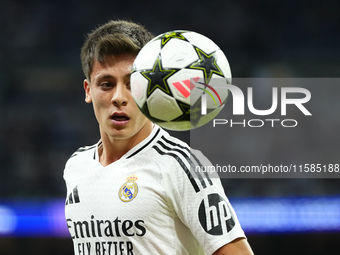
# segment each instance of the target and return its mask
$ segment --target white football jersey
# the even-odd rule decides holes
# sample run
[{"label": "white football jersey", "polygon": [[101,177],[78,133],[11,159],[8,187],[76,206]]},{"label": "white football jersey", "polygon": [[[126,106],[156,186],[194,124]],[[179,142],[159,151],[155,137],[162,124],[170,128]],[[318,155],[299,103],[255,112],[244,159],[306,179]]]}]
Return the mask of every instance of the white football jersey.
[{"label": "white football jersey", "polygon": [[67,225],[74,243],[74,251],[76,255],[109,255],[124,254],[128,255],[165,254],[195,254],[211,254],[224,245],[239,237],[244,237],[244,233],[228,200],[219,179],[205,174],[194,171],[195,167],[210,164],[201,152],[190,149],[187,144],[171,136],[156,124],[151,134],[142,142],[133,148],[117,161],[105,167],[99,163],[98,148],[101,142],[93,146],[81,148],[73,154],[66,164],[64,173],[67,189],[67,196],[65,210]]}]

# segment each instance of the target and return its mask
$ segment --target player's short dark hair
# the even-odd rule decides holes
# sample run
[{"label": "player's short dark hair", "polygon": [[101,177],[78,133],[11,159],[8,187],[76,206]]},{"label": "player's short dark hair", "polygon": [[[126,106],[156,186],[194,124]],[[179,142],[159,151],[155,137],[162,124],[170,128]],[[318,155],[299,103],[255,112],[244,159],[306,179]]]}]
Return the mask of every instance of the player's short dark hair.
[{"label": "player's short dark hair", "polygon": [[86,77],[90,82],[90,75],[92,72],[93,65],[95,60],[99,61],[100,63],[104,63],[107,56],[121,55],[126,54],[136,56],[144,45],[153,38],[153,35],[141,25],[128,21],[118,20],[116,21],[110,21],[105,24],[100,26],[88,34],[85,42],[81,50],[81,56],[82,68]]}]

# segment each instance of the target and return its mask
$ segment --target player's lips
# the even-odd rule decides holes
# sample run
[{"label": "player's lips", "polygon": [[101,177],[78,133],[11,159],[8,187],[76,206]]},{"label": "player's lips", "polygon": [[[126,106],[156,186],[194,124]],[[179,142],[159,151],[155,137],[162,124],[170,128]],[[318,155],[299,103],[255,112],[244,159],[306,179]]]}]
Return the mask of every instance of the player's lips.
[{"label": "player's lips", "polygon": [[123,112],[116,112],[110,116],[111,122],[116,125],[125,125],[129,122],[130,118],[128,115]]}]

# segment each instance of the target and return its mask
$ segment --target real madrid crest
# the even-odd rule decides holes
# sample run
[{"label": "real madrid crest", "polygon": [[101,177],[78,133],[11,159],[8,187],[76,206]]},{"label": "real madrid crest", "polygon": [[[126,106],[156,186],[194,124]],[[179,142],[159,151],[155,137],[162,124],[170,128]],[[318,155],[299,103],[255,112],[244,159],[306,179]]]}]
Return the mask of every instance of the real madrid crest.
[{"label": "real madrid crest", "polygon": [[119,194],[118,194],[121,201],[126,202],[128,202],[134,199],[137,195],[138,191],[138,187],[136,181],[138,180],[138,176],[134,175],[133,175],[126,177],[126,182],[123,184],[119,190]]}]

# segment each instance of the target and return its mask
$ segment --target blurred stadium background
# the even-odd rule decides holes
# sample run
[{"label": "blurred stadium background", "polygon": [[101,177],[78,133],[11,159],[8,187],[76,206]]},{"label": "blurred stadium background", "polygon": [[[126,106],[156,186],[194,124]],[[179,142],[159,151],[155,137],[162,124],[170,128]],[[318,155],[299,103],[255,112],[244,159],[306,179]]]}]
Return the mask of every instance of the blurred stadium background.
[{"label": "blurred stadium background", "polygon": [[[252,0],[226,1],[187,1],[175,0],[163,3],[149,0],[145,1],[36,1],[1,1],[0,20],[0,118],[0,254],[64,255],[73,254],[72,241],[69,236],[63,217],[63,207],[66,190],[62,177],[64,165],[71,154],[79,147],[93,144],[99,140],[98,127],[90,105],[85,104],[82,83],[84,77],[81,70],[79,54],[85,35],[98,25],[112,19],[128,19],[143,24],[156,35],[170,30],[183,29],[196,31],[207,36],[217,43],[229,59],[234,77],[338,77],[340,72],[340,2],[336,0],[316,1],[290,0],[284,1]],[[338,254],[340,249],[338,244],[340,236],[340,179],[223,179],[225,189],[248,235],[248,239],[256,254]],[[340,126],[340,120],[338,116],[339,102],[334,94],[323,103],[334,105],[333,112],[329,112],[332,121],[321,127],[311,125],[309,132],[316,135],[326,133],[331,137],[333,154],[340,156],[338,131]],[[238,135],[235,131],[235,143],[261,151],[268,152],[267,145],[253,137]],[[278,135],[275,129],[270,129],[265,137],[275,143]],[[314,147],[325,142],[320,138],[313,141]],[[185,140],[188,133],[173,133]],[[335,163],[339,163],[339,158],[328,158]],[[242,157],[236,155],[234,160],[243,161]],[[264,159],[272,156],[270,152]],[[324,107],[320,102],[320,110]]]}]

